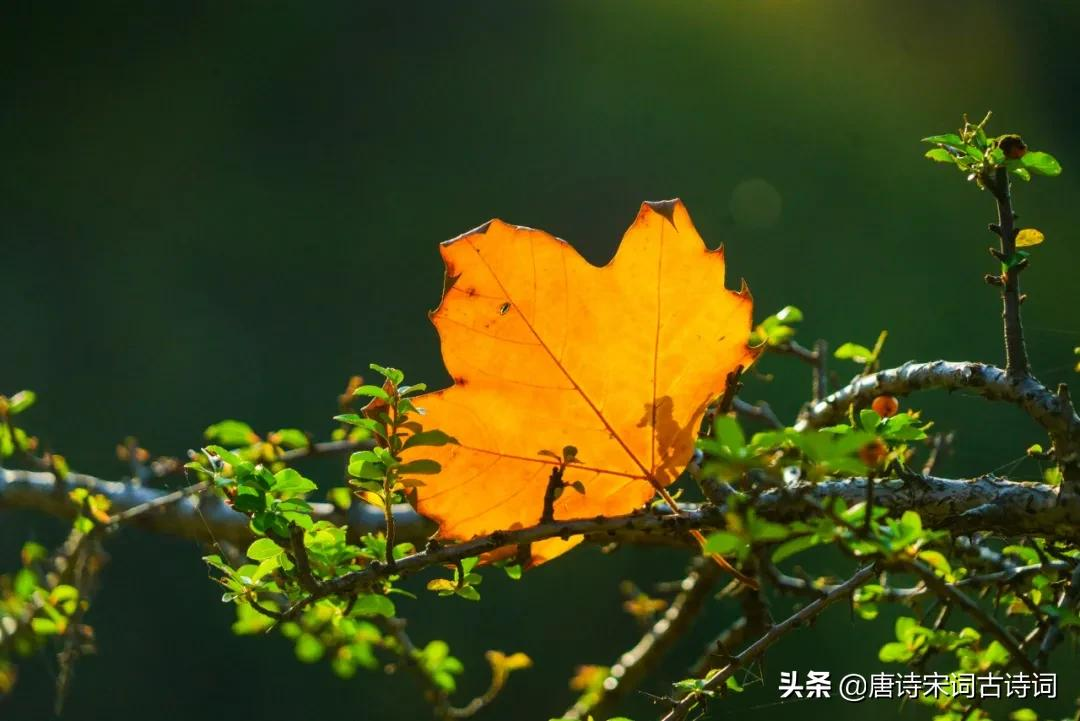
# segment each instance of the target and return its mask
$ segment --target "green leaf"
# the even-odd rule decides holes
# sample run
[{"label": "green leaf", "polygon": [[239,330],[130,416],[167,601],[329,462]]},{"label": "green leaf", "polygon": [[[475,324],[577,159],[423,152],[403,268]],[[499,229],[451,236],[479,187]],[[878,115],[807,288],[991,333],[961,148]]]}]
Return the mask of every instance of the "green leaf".
[{"label": "green leaf", "polygon": [[403,382],[404,378],[403,372],[395,368],[389,367],[384,367],[374,363],[369,365],[370,368],[391,381],[395,386],[399,385]]},{"label": "green leaf", "polygon": [[862,345],[850,342],[846,342],[839,346],[834,353],[834,357],[838,359],[851,360],[857,363],[866,363],[872,358],[873,352],[868,348]]},{"label": "green leaf", "polygon": [[274,474],[274,482],[269,491],[281,494],[305,494],[317,489],[317,485],[310,480],[304,477],[298,472],[291,468],[286,468]]},{"label": "green leaf", "polygon": [[703,552],[706,554],[728,555],[745,546],[746,542],[740,537],[729,532],[719,531],[709,535],[703,547]]},{"label": "green leaf", "polygon": [[382,616],[388,618],[395,616],[396,609],[392,601],[385,596],[376,594],[358,596],[353,607],[353,613],[363,616]]},{"label": "green leaf", "polygon": [[950,152],[943,148],[935,148],[926,152],[923,156],[936,162],[949,163],[956,163],[955,156]]},{"label": "green leaf", "polygon": [[[231,628],[236,635],[247,635],[265,632],[273,626],[274,620],[257,611],[247,603],[241,603],[236,605],[237,617]],[[277,604],[267,599],[260,604],[265,607],[275,611],[279,610]]]},{"label": "green leaf", "polygon": [[283,553],[283,549],[275,542],[268,538],[259,538],[251,543],[248,548],[246,554],[251,560],[262,561],[271,558]]},{"label": "green leaf", "polygon": [[23,568],[16,573],[13,582],[13,591],[20,597],[24,599],[29,599],[32,595],[37,587],[37,576],[31,569]]},{"label": "green leaf", "polygon": [[964,144],[962,138],[958,135],[954,133],[946,133],[937,135],[929,136],[922,139],[922,142],[936,144],[950,145],[958,148]]},{"label": "green leaf", "polygon": [[24,543],[19,554],[24,565],[27,565],[36,561],[43,560],[48,557],[48,550],[42,544],[31,541]]},{"label": "green leaf", "polygon": [[1058,176],[1062,171],[1061,165],[1053,156],[1048,153],[1042,152],[1032,152],[1028,151],[1019,159],[1024,167],[1032,173],[1045,176]]},{"label": "green leaf", "polygon": [[348,472],[350,475],[360,479],[382,481],[386,474],[386,469],[380,463],[372,461],[355,461],[349,463]]},{"label": "green leaf", "polygon": [[334,487],[329,490],[327,494],[329,500],[339,509],[346,510],[351,507],[353,498],[350,490],[345,487]]},{"label": "green leaf", "polygon": [[913,652],[908,647],[906,643],[896,642],[890,642],[883,645],[879,651],[879,659],[883,662],[897,662],[901,663],[909,661],[913,657]]},{"label": "green leaf", "polygon": [[371,385],[363,385],[355,389],[354,394],[356,396],[361,396],[374,397],[386,402],[390,400],[389,394],[379,386]]},{"label": "green leaf", "polygon": [[821,538],[814,534],[793,538],[780,544],[774,551],[772,555],[772,563],[779,563],[788,558],[794,555],[817,545],[821,543]]},{"label": "green leaf", "polygon": [[1030,172],[1026,168],[1020,167],[1014,167],[1010,168],[1010,172],[1025,181],[1030,181],[1031,177]]},{"label": "green leaf", "polygon": [[216,442],[225,446],[247,446],[258,440],[257,436],[249,425],[240,421],[232,420],[225,420],[205,428],[204,435],[207,440]]},{"label": "green leaf", "polygon": [[794,306],[788,305],[781,309],[776,315],[777,320],[783,323],[790,323],[801,322],[803,319],[803,315],[800,309]]},{"label": "green leaf", "polygon": [[373,433],[377,433],[381,435],[384,430],[384,426],[376,420],[364,417],[354,413],[333,416],[335,421],[359,427]]},{"label": "green leaf", "polygon": [[467,600],[474,601],[479,601],[481,597],[476,588],[472,586],[463,586],[457,590],[456,595]]},{"label": "green leaf", "polygon": [[271,434],[275,443],[287,448],[306,448],[309,444],[309,440],[305,433],[298,429],[279,429]]},{"label": "green leaf", "polygon": [[714,433],[718,442],[722,445],[733,451],[743,448],[746,444],[745,436],[737,420],[730,416],[717,416],[714,422]]},{"label": "green leaf", "polygon": [[1017,250],[1002,263],[1003,270],[1007,270],[1016,267],[1023,261],[1030,257],[1030,251]]},{"label": "green leaf", "polygon": [[877,427],[881,420],[880,415],[872,409],[861,409],[859,416],[860,424],[865,431],[869,433],[873,433]]},{"label": "green leaf", "polygon": [[398,390],[400,396],[408,396],[423,392],[427,390],[426,384],[422,383],[416,383],[418,384],[400,386]]},{"label": "green leaf", "polygon": [[8,402],[8,414],[12,416],[16,415],[26,410],[32,406],[36,400],[36,395],[33,391],[27,390],[22,390],[13,395]]},{"label": "green leaf", "polygon": [[36,617],[31,620],[31,627],[34,633],[44,636],[55,635],[60,634],[60,627],[55,621],[41,617]]},{"label": "green leaf", "polygon": [[921,534],[923,530],[923,526],[920,515],[916,511],[908,510],[903,513],[900,520],[902,528],[903,528],[916,537]]},{"label": "green leaf", "polygon": [[297,639],[295,647],[295,652],[297,657],[301,662],[308,663],[315,663],[321,659],[325,650],[323,644],[314,636],[309,633],[303,633]]}]

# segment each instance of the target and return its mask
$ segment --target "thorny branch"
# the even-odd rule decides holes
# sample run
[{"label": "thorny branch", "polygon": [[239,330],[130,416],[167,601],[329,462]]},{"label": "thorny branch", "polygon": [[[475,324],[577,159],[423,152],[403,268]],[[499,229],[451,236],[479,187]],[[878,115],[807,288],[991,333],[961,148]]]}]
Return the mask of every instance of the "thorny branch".
[{"label": "thorny branch", "polygon": [[816,618],[829,606],[854,592],[857,588],[873,579],[878,570],[872,564],[863,567],[846,581],[838,585],[825,595],[811,602],[780,623],[771,626],[764,635],[728,662],[723,668],[709,676],[701,690],[692,692],[677,702],[668,714],[664,716],[663,721],[683,721],[691,711],[700,704],[705,693],[714,692],[721,688],[730,676],[765,653],[770,647],[783,637]]},{"label": "thorny branch", "polygon": [[687,632],[707,600],[722,572],[718,565],[700,559],[694,569],[682,580],[680,592],[659,620],[652,625],[633,648],[621,655],[608,674],[599,697],[591,698],[589,694],[584,695],[562,716],[567,719],[584,719],[593,716],[605,718],[612,713],[623,698],[641,684],[677,640]]},{"label": "thorny branch", "polygon": [[1003,333],[1005,341],[1006,369],[1010,376],[1019,378],[1029,375],[1029,363],[1025,346],[1020,307],[1024,299],[1019,290],[1019,275],[1027,265],[1026,259],[1014,264],[1009,264],[1016,251],[1016,237],[1018,230],[1015,226],[1016,215],[1013,210],[1008,169],[1000,166],[994,173],[993,177],[983,176],[983,183],[991,191],[997,204],[998,222],[990,226],[990,230],[1000,237],[1000,250],[991,253],[1006,266],[999,278],[1003,308]]}]

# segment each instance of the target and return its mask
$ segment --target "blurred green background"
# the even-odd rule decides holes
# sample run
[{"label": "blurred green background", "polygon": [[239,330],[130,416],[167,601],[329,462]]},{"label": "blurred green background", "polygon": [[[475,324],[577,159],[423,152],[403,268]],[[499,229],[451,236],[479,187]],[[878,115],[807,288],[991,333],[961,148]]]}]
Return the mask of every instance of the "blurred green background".
[{"label": "blurred green background", "polygon": [[[438,303],[442,271],[436,244],[494,216],[566,237],[592,262],[606,262],[642,200],[681,196],[707,242],[727,244],[730,286],[746,277],[760,318],[790,302],[806,313],[803,337],[868,343],[888,327],[885,363],[938,358],[1001,361],[999,299],[985,284],[993,204],[954,171],[923,160],[919,138],[993,109],[992,133],[1020,130],[1033,148],[1055,152],[1066,173],[1016,188],[1020,220],[1047,233],[1024,277],[1025,317],[1034,370],[1048,384],[1072,377],[1072,348],[1080,342],[1076,279],[1080,252],[1070,216],[1080,206],[1076,34],[1080,10],[1073,2],[771,2],[319,3],[12,4],[3,15],[0,197],[0,391],[34,388],[42,398],[27,420],[33,430],[80,469],[120,478],[114,444],[131,433],[155,454],[183,453],[212,421],[236,416],[261,429],[295,425],[325,435],[344,381],[377,360],[437,386],[447,381],[426,312]],[[70,719],[426,718],[410,678],[369,674],[339,681],[325,665],[301,666],[281,637],[237,638],[194,544],[127,531],[109,545],[112,556],[92,612],[101,654],[79,662],[65,716]],[[483,718],[547,719],[573,701],[566,683],[578,663],[611,664],[640,634],[619,606],[618,580],[630,577],[643,586],[682,573],[680,554],[628,549],[606,558],[586,547],[514,584],[489,572],[481,604],[430,598],[398,602],[417,641],[443,637],[470,670],[462,696],[486,685],[485,648],[526,651],[536,662]],[[722,716],[792,719],[808,713],[850,719],[898,713],[892,703],[776,702],[779,670],[877,671],[876,648],[892,636],[891,622],[858,626],[838,607],[811,630],[780,645],[766,667],[766,681],[722,707]],[[941,427],[959,429],[958,450],[942,471],[968,475],[1004,467],[1025,478],[1040,475],[1035,462],[1013,464],[1040,435],[1015,409],[929,394],[917,401]],[[0,709],[4,719],[48,718],[56,663],[44,654],[25,663],[21,685]],[[768,357],[760,366],[776,378],[747,389],[789,417],[805,397],[810,379],[796,363]],[[49,519],[0,511],[0,569],[14,568],[23,538],[57,542],[63,527]],[[735,611],[717,604],[643,690],[659,694]],[[648,695],[636,694],[625,709],[643,719],[656,716]],[[1066,714],[1077,686],[1074,672],[1058,704],[1045,707]]]}]

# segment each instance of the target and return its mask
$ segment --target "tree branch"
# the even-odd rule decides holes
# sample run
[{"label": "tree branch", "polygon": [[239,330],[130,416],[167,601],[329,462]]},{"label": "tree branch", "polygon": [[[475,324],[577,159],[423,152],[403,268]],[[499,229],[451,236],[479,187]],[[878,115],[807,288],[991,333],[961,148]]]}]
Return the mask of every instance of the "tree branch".
[{"label": "tree branch", "polygon": [[700,703],[703,692],[714,692],[723,686],[728,678],[737,670],[761,656],[782,637],[808,623],[819,615],[829,606],[854,592],[857,588],[873,579],[877,571],[872,563],[862,568],[846,581],[838,585],[825,595],[811,602],[783,621],[770,627],[765,634],[739,654],[733,657],[727,665],[707,679],[701,691],[692,692],[677,703],[668,714],[664,716],[663,721],[682,721]]},{"label": "tree branch", "polygon": [[612,713],[626,694],[637,688],[681,636],[687,631],[708,598],[716,582],[722,574],[722,568],[706,560],[697,564],[697,568],[690,572],[682,582],[680,592],[660,619],[652,625],[633,648],[621,655],[617,663],[613,665],[598,698],[584,695],[563,716],[567,719],[583,719],[591,717],[606,718]]},{"label": "tree branch", "polygon": [[976,623],[981,628],[997,639],[1009,653],[1011,661],[1017,663],[1028,672],[1034,673],[1038,670],[1020,647],[1017,641],[1007,629],[985,611],[974,601],[955,586],[947,583],[922,562],[914,559],[904,563],[903,566],[914,573],[944,602],[960,606]]},{"label": "tree branch", "polygon": [[1075,443],[1080,437],[1080,419],[1071,405],[1066,406],[1061,399],[1033,377],[1011,378],[1006,371],[991,365],[972,362],[952,362],[940,360],[922,363],[913,362],[860,377],[812,406],[795,425],[797,429],[818,428],[845,421],[850,406],[868,405],[878,394],[905,395],[926,389],[971,390],[990,400],[1010,402],[1016,405],[1053,436],[1071,439]]},{"label": "tree branch", "polygon": [[[175,497],[183,491],[173,492],[116,481],[107,481],[86,474],[70,473],[58,484],[55,474],[45,471],[31,471],[0,468],[0,509],[28,509],[63,518],[74,517],[79,509],[67,498],[65,488],[83,488],[110,498],[112,511],[119,517],[131,509],[146,507],[143,512],[122,522],[149,531],[203,541],[248,542],[254,538],[248,526],[249,518],[234,510],[215,495]],[[315,520],[328,520],[339,525],[347,524],[357,535],[384,530],[383,512],[374,506],[356,503],[346,513],[329,503],[311,503]],[[434,531],[435,525],[418,515],[406,504],[397,504],[394,509],[401,525],[399,541],[423,542]]]},{"label": "tree branch", "polygon": [[[1008,481],[989,475],[971,479],[950,479],[927,476],[879,479],[875,483],[875,504],[896,513],[915,509],[927,526],[962,533],[986,531],[1008,536],[1037,535],[1050,539],[1080,536],[1080,503],[1059,503],[1056,487],[1044,484]],[[335,579],[328,591],[342,593],[363,588],[382,574],[415,572],[432,564],[449,563],[507,546],[581,534],[596,542],[658,538],[683,542],[689,531],[723,528],[723,506],[682,504],[683,515],[648,511],[619,516],[560,520],[511,531],[498,531],[482,537],[402,558],[393,570],[380,564]],[[200,540],[230,541],[239,544],[252,540],[247,518],[214,496],[186,497],[155,508],[154,501],[167,492],[71,473],[63,481],[69,487],[84,487],[108,497],[116,513],[148,503],[152,506],[128,523],[156,532]],[[801,519],[831,498],[840,498],[851,504],[865,500],[867,478],[828,479],[814,484],[799,482],[762,491],[752,502],[759,516],[779,522]],[[54,516],[72,517],[78,509],[58,490],[53,473],[0,468],[0,508],[34,509]],[[347,514],[328,503],[312,503],[314,518],[348,526],[354,534],[380,531],[383,527],[382,513],[376,507],[355,503]],[[436,527],[405,504],[394,506],[402,541],[427,539]]]}]

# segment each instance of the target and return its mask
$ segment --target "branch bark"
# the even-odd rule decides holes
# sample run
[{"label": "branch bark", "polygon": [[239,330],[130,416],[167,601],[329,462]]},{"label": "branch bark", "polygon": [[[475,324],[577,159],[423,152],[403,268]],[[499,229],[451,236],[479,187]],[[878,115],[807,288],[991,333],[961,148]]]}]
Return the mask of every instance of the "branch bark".
[{"label": "branch bark", "polygon": [[[985,531],[1007,536],[1037,535],[1052,539],[1080,536],[1080,503],[1059,502],[1057,488],[1045,484],[1008,481],[989,475],[971,479],[952,479],[924,476],[875,480],[875,504],[897,513],[915,509],[927,526],[962,533]],[[410,573],[432,564],[451,562],[506,546],[583,534],[595,542],[659,540],[683,544],[689,531],[723,528],[723,506],[681,504],[683,515],[658,512],[639,512],[621,516],[558,520],[512,531],[503,531],[399,560],[395,573]],[[116,513],[149,503],[151,509],[132,518],[128,524],[160,533],[203,541],[216,540],[240,544],[252,540],[247,518],[213,496],[186,497],[162,506],[157,501],[166,491],[71,473],[63,483],[66,487],[83,487],[109,498]],[[753,502],[759,516],[780,522],[801,518],[832,497],[855,503],[865,500],[867,478],[830,479],[814,484],[799,482],[763,491]],[[30,509],[61,517],[72,517],[77,508],[59,491],[53,473],[0,468],[0,509]],[[348,526],[354,534],[373,532],[383,529],[383,514],[375,507],[355,503],[347,514],[328,503],[312,503],[314,518]],[[435,525],[404,504],[394,506],[401,540],[423,541],[433,533]],[[333,593],[358,588],[374,579],[379,566],[339,578]]]},{"label": "branch bark", "polygon": [[1064,385],[1055,393],[1029,374],[1015,375],[995,366],[972,362],[952,362],[940,360],[923,363],[909,362],[901,366],[858,377],[848,385],[808,408],[797,421],[795,428],[801,430],[824,427],[844,421],[851,407],[867,406],[878,394],[905,395],[926,389],[969,390],[989,400],[1009,402],[1019,407],[1047,432],[1053,442],[1054,457],[1062,473],[1062,503],[1080,503],[1080,419]]},{"label": "branch bark", "polygon": [[1018,406],[1052,436],[1071,439],[1074,443],[1080,440],[1080,419],[1071,405],[1066,406],[1061,398],[1032,377],[1014,378],[1001,368],[981,363],[937,360],[923,363],[913,362],[860,377],[809,408],[796,424],[797,429],[818,428],[845,421],[850,406],[868,405],[878,394],[903,395],[927,389],[970,390],[990,400],[1008,402]]}]

